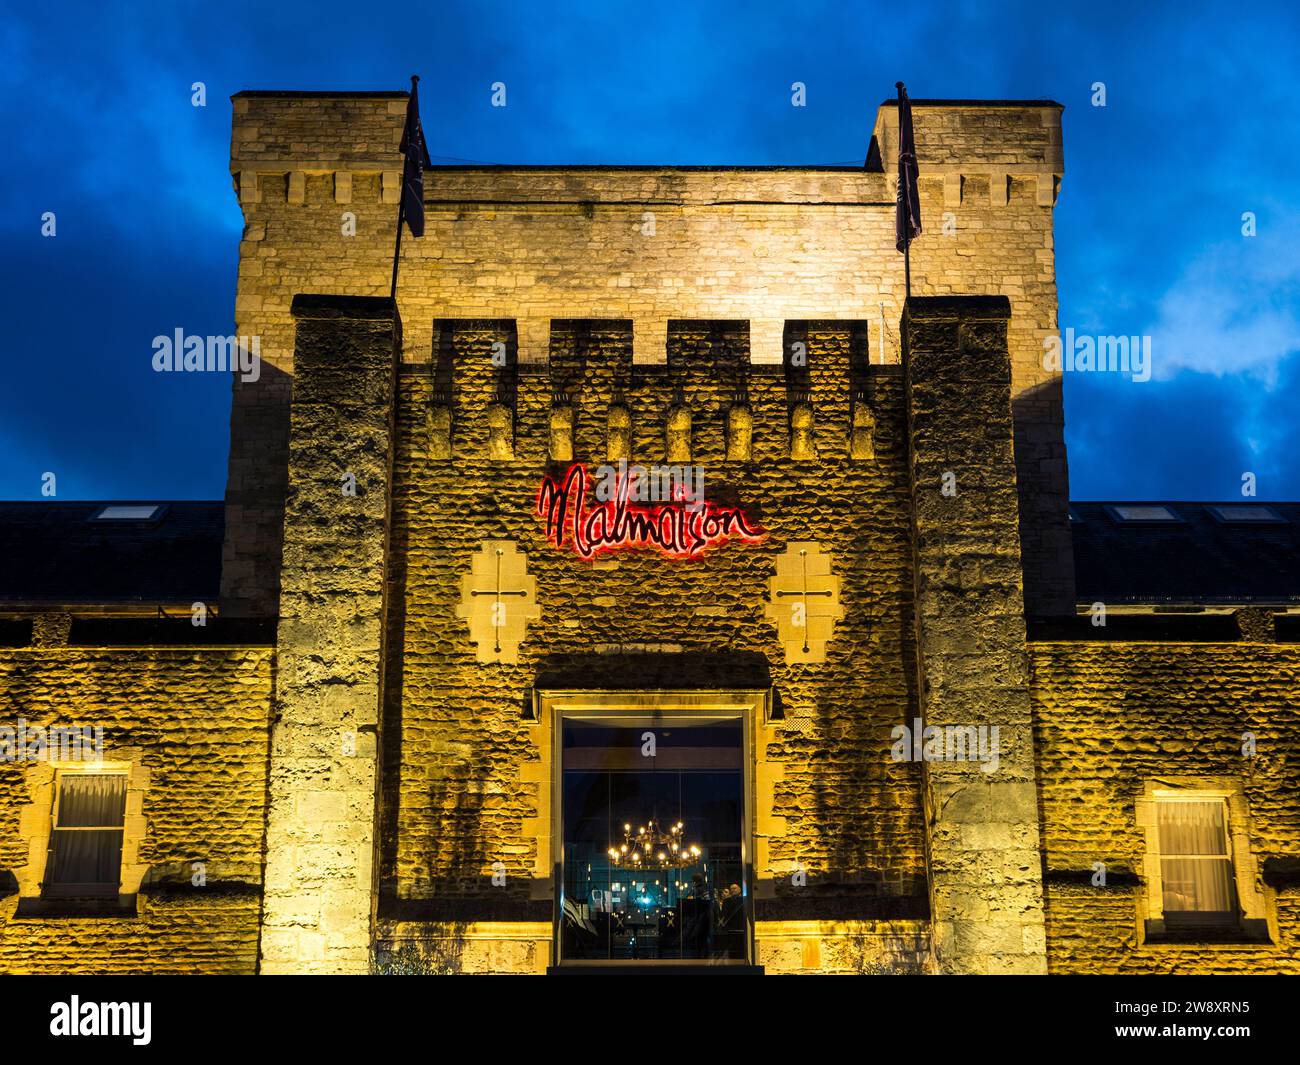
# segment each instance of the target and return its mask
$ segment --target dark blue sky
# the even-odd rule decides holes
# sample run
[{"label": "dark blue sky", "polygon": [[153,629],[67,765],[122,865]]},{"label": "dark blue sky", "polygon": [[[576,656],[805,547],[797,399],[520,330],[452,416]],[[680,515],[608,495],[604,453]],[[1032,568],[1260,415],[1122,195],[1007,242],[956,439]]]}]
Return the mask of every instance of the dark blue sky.
[{"label": "dark blue sky", "polygon": [[[7,14],[0,31],[5,319],[10,323],[0,404],[0,499],[39,499],[42,473],[58,475],[58,498],[220,498],[224,488],[230,384],[214,375],[152,373],[151,338],[179,327],[195,335],[231,333],[240,218],[228,174],[231,93],[244,89],[402,89],[410,72],[422,73],[422,115],[434,162],[805,164],[861,161],[878,104],[902,77],[914,97],[1053,98],[1064,104],[1066,176],[1055,218],[1062,326],[1086,333],[1153,336],[1154,379],[1139,384],[1119,375],[1071,376],[1065,384],[1073,498],[1236,498],[1244,470],[1257,474],[1260,499],[1300,499],[1300,146],[1294,109],[1300,74],[1300,18],[1293,0],[1196,10],[1198,5],[1062,5],[795,3],[444,3],[376,6],[283,0],[273,3],[34,3]],[[509,107],[490,107],[492,82],[508,84]],[[790,107],[791,82],[807,84],[807,107]],[[191,107],[191,83],[206,83],[208,107]],[[57,237],[41,237],[41,215],[56,212]],[[1107,107],[1090,106],[1093,82],[1106,83]],[[1244,211],[1256,213],[1258,236],[1241,236]]]}]

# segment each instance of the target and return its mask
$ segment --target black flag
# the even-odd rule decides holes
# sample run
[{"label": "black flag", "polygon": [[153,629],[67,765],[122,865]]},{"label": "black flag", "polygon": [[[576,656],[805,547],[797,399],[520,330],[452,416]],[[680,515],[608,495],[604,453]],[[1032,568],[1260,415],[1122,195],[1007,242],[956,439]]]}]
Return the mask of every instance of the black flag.
[{"label": "black flag", "polygon": [[899,132],[898,183],[896,214],[896,247],[899,252],[906,252],[911,241],[922,232],[917,184],[918,174],[911,107],[904,85],[901,81],[896,84],[898,92]]},{"label": "black flag", "polygon": [[413,236],[418,238],[424,235],[423,174],[425,167],[432,166],[420,122],[418,106],[418,76],[411,76],[412,86],[408,104],[404,129],[399,149],[404,156],[404,163],[401,208],[403,216]]}]

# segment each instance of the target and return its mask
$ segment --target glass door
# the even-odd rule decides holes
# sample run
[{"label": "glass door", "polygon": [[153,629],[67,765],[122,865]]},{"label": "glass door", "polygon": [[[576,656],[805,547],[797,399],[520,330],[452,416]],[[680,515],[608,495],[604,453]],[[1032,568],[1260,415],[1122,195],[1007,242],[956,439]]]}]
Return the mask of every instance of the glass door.
[{"label": "glass door", "polygon": [[749,960],[750,899],[745,867],[744,720],[734,717],[603,714],[562,717],[560,803],[562,830],[559,948],[561,962],[640,962],[743,963]]}]

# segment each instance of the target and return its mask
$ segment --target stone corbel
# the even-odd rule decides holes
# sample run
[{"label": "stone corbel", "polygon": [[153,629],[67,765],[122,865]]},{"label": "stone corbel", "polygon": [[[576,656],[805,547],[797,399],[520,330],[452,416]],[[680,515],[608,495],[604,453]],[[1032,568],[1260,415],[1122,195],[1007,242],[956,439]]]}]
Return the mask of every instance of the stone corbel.
[{"label": "stone corbel", "polygon": [[261,203],[260,186],[257,172],[252,170],[240,170],[239,175],[239,199],[242,204]]},{"label": "stone corbel", "polygon": [[427,407],[426,418],[427,452],[429,459],[446,460],[452,458],[452,411],[448,404],[432,403]]},{"label": "stone corbel", "polygon": [[687,464],[691,462],[691,432],[692,422],[690,409],[679,399],[668,408],[665,424],[665,439],[666,461],[671,464]]},{"label": "stone corbel", "polygon": [[382,172],[381,189],[381,196],[383,204],[397,204],[400,198],[402,174],[401,170],[387,170]]},{"label": "stone corbel", "polygon": [[870,460],[875,457],[874,440],[875,419],[874,413],[862,395],[854,399],[849,444],[849,457],[854,460]]},{"label": "stone corbel", "polygon": [[335,202],[339,204],[348,204],[352,203],[353,183],[353,174],[349,171],[336,171],[334,175],[334,186]]},{"label": "stone corbel", "polygon": [[727,431],[726,460],[746,462],[752,460],[752,441],[753,419],[752,410],[747,402],[741,397],[730,407],[727,414]]},{"label": "stone corbel", "polygon": [[814,414],[812,404],[806,401],[800,401],[793,406],[790,417],[790,458],[794,460],[816,460],[817,454],[814,439]]},{"label": "stone corbel", "polygon": [[945,207],[960,207],[962,200],[964,180],[960,172],[945,172],[943,176],[943,200]]},{"label": "stone corbel", "polygon": [[630,460],[632,456],[632,423],[631,412],[627,405],[619,401],[615,401],[610,406],[607,418],[607,461],[613,463],[623,460]]},{"label": "stone corbel", "polygon": [[495,460],[508,460],[514,458],[514,415],[512,409],[500,401],[489,404],[487,410],[488,432],[488,458]]},{"label": "stone corbel", "polygon": [[557,402],[551,409],[549,419],[549,458],[555,462],[569,462],[573,460],[573,450],[575,415],[574,407],[567,401],[557,396]]}]

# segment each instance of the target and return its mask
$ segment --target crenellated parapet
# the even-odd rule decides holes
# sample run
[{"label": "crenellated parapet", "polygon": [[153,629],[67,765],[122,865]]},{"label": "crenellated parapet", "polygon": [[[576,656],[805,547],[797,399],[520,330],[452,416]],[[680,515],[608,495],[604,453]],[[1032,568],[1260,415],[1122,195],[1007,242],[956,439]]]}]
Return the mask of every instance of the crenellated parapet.
[{"label": "crenellated parapet", "polygon": [[577,461],[595,464],[615,462],[738,464],[787,462],[824,463],[873,460],[880,399],[876,391],[868,322],[784,322],[786,360],[778,365],[749,358],[746,322],[671,322],[663,364],[644,364],[634,360],[633,324],[626,321],[556,321],[547,362],[525,362],[520,358],[517,324],[507,320],[443,320],[437,323],[437,355],[432,365],[405,363],[405,376],[423,380],[424,431],[413,446],[427,460],[451,464],[491,462],[523,467]]},{"label": "crenellated parapet", "polygon": [[[942,203],[948,209],[970,204],[972,195],[986,196],[988,206],[1007,207],[1014,186],[1021,186],[1039,207],[1054,207],[1065,168],[1061,132],[1061,105],[1050,101],[988,101],[912,100],[919,169],[923,180],[942,185]],[[873,151],[884,166],[891,195],[896,191],[896,171],[888,164],[898,158],[898,117],[896,101],[886,101],[880,107],[873,132]]]},{"label": "crenellated parapet", "polygon": [[[508,322],[508,344],[518,377],[543,381],[545,427],[538,429],[527,391],[503,401],[496,433],[521,440],[520,461],[542,432],[564,437],[566,410],[553,396],[569,387],[570,322],[623,323],[625,363],[584,369],[583,386],[624,373],[629,426],[641,454],[659,454],[666,447],[661,376],[681,382],[692,408],[691,378],[700,368],[672,363],[679,322],[741,323],[744,372],[733,379],[708,410],[690,411],[692,448],[726,454],[726,422],[737,386],[749,388],[752,450],[760,455],[779,434],[784,458],[808,463],[847,454],[852,432],[861,458],[871,450],[868,416],[851,412],[850,385],[814,381],[811,407],[791,401],[797,323],[812,321],[860,322],[876,364],[899,364],[905,274],[894,236],[894,106],[880,107],[863,165],[735,167],[456,165],[425,172],[425,236],[403,238],[396,301],[404,326],[402,360],[437,374],[443,322]],[[259,336],[265,371],[260,382],[235,387],[232,431],[223,609],[235,613],[275,613],[288,392],[293,370],[292,299],[305,292],[389,296],[401,166],[398,151],[406,93],[254,93],[235,95],[230,168],[245,221],[235,312],[239,335]],[[1057,332],[1052,211],[1063,170],[1059,105],[1046,101],[917,101],[916,112],[924,232],[911,249],[912,292],[917,296],[1002,295],[1014,308],[1008,325],[1029,612],[1073,609],[1060,374],[1043,364],[1044,339]],[[575,454],[604,454],[608,447],[610,402],[593,415],[584,405],[571,411]],[[466,413],[432,410],[432,422],[455,415],[442,430],[452,455],[462,444]],[[458,153],[426,115],[425,131],[434,159]],[[779,383],[776,421],[761,409],[769,370]]]}]

